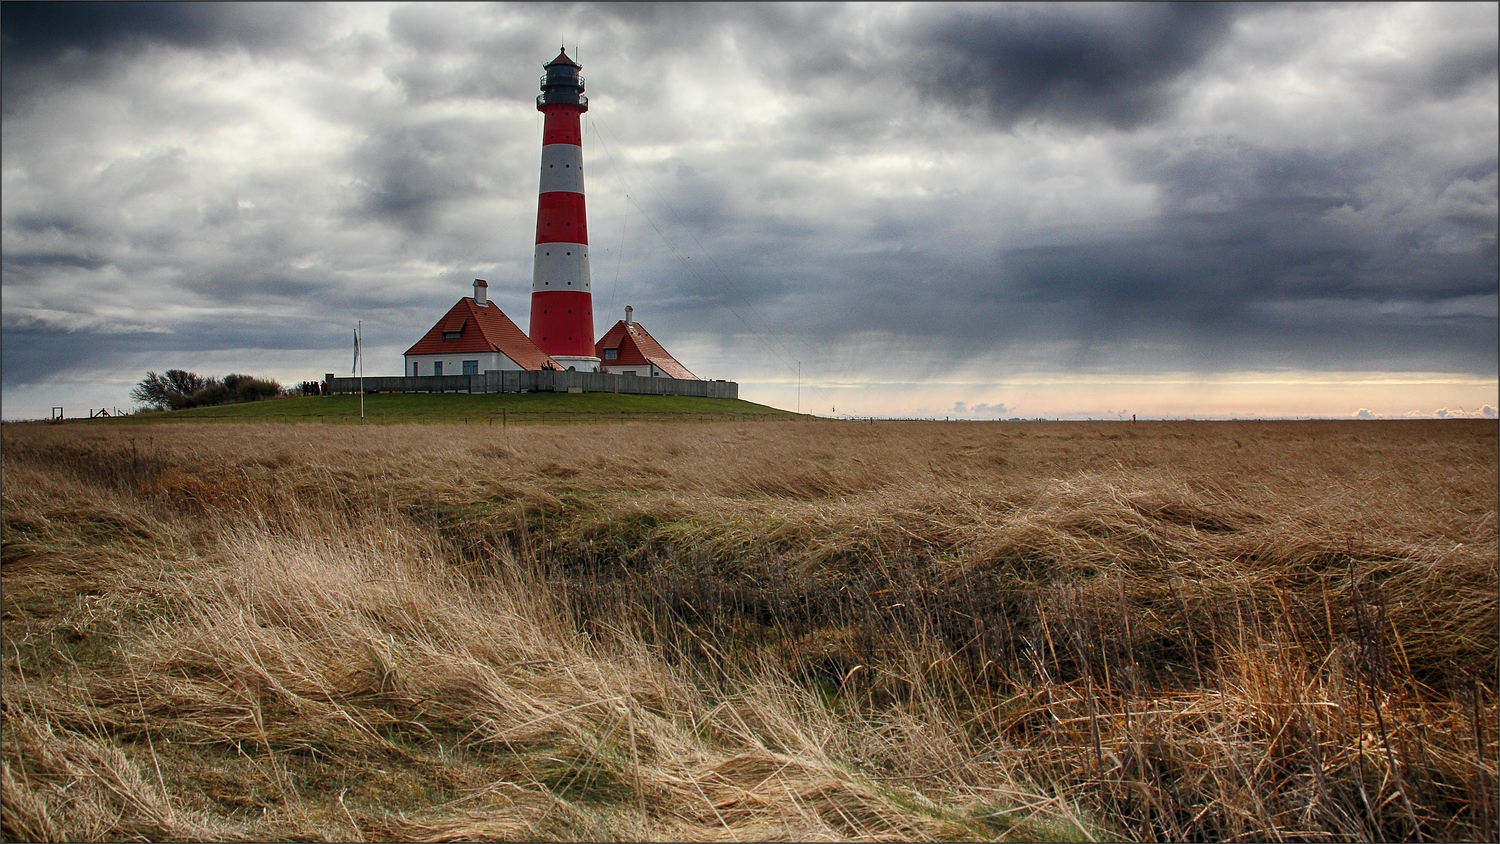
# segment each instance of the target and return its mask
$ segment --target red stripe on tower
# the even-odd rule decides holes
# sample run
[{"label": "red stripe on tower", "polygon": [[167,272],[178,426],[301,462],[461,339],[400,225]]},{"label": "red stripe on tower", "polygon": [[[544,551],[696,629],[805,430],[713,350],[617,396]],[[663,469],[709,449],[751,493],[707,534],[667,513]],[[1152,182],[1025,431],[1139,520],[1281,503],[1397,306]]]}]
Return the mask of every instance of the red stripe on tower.
[{"label": "red stripe on tower", "polygon": [[588,107],[579,65],[562,52],[545,66],[536,108],[545,115],[529,337],[544,351],[568,369],[597,372],[600,364],[595,352],[581,140],[581,115]]}]

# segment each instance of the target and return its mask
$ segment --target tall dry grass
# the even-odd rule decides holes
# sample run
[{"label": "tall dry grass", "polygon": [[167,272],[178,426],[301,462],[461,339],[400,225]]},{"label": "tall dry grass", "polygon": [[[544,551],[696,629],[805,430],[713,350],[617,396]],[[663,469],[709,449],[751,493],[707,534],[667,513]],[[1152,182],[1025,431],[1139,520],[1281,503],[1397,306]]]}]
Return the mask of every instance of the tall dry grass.
[{"label": "tall dry grass", "polygon": [[780,422],[519,429],[225,425],[126,430],[80,426],[4,425],[3,832],[8,839],[195,838],[450,839],[454,838],[889,839],[1013,838],[1491,840],[1496,837],[1497,556],[1494,422],[990,424]]}]

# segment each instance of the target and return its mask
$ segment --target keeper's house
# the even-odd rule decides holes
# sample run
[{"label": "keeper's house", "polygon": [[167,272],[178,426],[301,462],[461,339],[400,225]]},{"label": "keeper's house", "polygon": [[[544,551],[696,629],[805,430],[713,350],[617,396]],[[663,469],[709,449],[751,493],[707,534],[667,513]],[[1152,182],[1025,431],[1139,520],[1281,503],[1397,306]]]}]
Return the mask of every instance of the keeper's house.
[{"label": "keeper's house", "polygon": [[487,301],[487,281],[475,279],[474,296],[461,298],[419,341],[404,353],[405,374],[410,376],[477,375],[491,370],[516,371],[560,370],[564,368],[542,350],[496,305]]},{"label": "keeper's house", "polygon": [[600,370],[606,373],[633,376],[698,380],[696,376],[678,361],[639,324],[633,321],[633,307],[626,305],[624,319],[617,322],[596,344],[595,352],[600,361]]}]

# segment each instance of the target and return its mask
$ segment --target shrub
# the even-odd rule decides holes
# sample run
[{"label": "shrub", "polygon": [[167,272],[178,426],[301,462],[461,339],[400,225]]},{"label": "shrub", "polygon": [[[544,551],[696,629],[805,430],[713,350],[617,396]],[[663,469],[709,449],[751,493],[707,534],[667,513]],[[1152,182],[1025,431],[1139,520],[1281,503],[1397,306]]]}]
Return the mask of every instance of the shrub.
[{"label": "shrub", "polygon": [[130,392],[130,397],[139,402],[148,409],[155,410],[177,409],[183,407],[192,406],[188,401],[188,397],[204,389],[206,383],[204,378],[194,373],[178,369],[168,369],[163,376],[149,370],[147,376]]},{"label": "shrub", "polygon": [[224,386],[233,393],[234,397],[233,401],[240,402],[256,401],[277,396],[281,391],[281,386],[278,381],[267,379],[260,379],[250,375],[242,374],[228,374],[223,380]]},{"label": "shrub", "polygon": [[149,410],[170,410],[254,401],[277,396],[281,390],[279,382],[246,374],[231,373],[222,379],[201,376],[195,373],[171,368],[163,376],[151,371],[131,392],[130,396]]}]

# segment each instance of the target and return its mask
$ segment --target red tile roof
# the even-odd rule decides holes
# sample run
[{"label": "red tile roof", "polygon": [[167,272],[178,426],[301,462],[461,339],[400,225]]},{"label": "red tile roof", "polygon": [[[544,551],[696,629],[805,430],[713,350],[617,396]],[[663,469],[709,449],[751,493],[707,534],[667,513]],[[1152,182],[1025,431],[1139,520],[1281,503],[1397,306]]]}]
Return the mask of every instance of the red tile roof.
[{"label": "red tile roof", "polygon": [[558,56],[543,66],[545,68],[560,64],[573,66],[581,68],[581,66],[566,55],[565,49],[560,49]]},{"label": "red tile roof", "polygon": [[[463,297],[414,345],[403,354],[408,355],[489,352],[501,352],[525,370],[542,370],[549,361],[552,368],[565,369],[544,352],[491,300],[486,307],[479,307],[472,297]],[[444,339],[444,333],[460,333],[460,338]]]},{"label": "red tile roof", "polygon": [[[621,319],[596,343],[596,354],[601,360],[602,366],[637,365],[651,364],[672,378],[698,380],[696,376],[674,358],[638,323],[627,324]],[[614,360],[604,360],[605,348],[618,348],[618,357]]]}]

